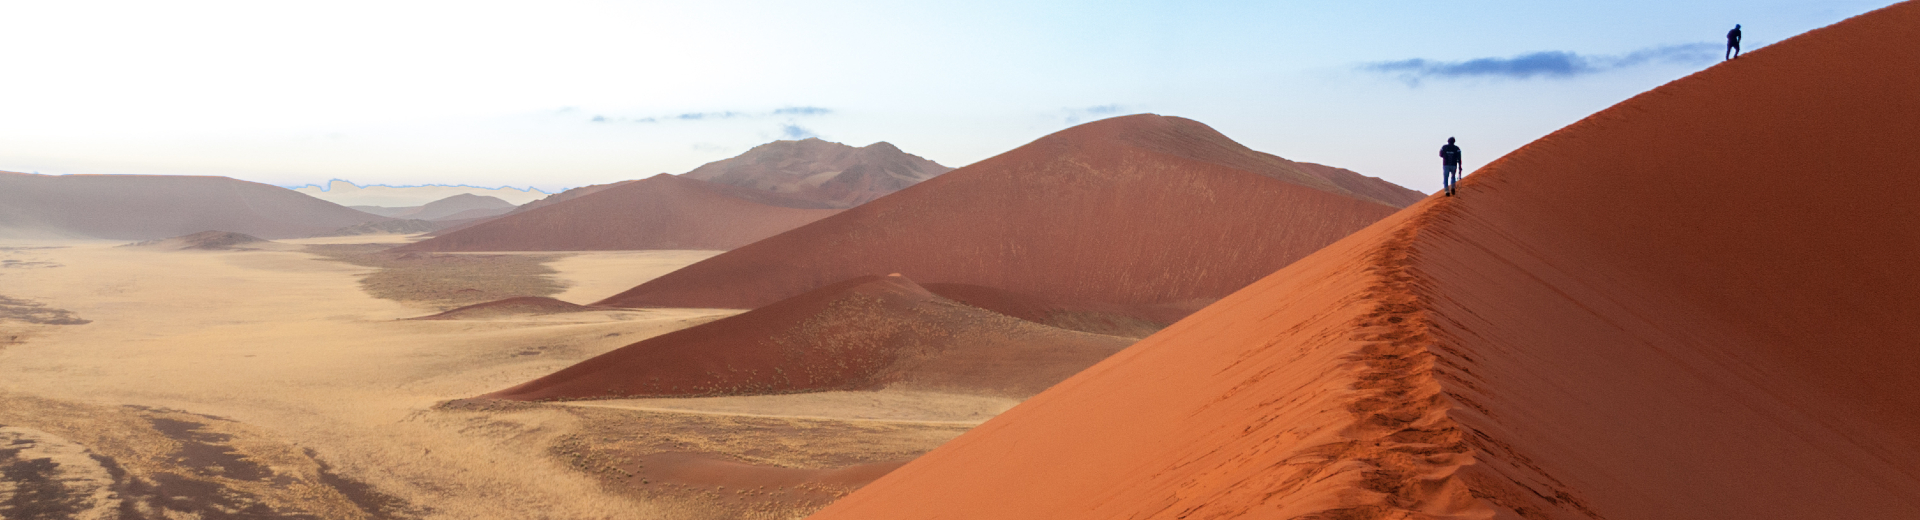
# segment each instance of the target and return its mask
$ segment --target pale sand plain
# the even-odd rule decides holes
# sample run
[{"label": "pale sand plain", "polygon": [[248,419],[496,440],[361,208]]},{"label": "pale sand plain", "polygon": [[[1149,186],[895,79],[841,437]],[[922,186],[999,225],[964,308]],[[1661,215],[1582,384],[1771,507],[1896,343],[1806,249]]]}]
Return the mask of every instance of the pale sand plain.
[{"label": "pale sand plain", "polygon": [[[55,426],[99,444],[152,432],[115,434],[131,409],[150,421],[197,420],[243,444],[275,447],[238,451],[257,460],[302,450],[334,472],[406,503],[406,515],[434,518],[697,518],[723,516],[792,517],[807,511],[761,503],[755,511],[710,511],[701,492],[662,496],[592,471],[557,446],[612,429],[626,432],[601,444],[608,453],[644,453],[646,424],[733,424],[770,419],[803,430],[872,432],[889,440],[842,453],[810,453],[805,432],[787,435],[795,453],[773,454],[729,432],[713,432],[718,454],[820,468],[913,457],[1014,404],[1010,401],[937,395],[855,395],[861,392],[772,397],[605,402],[592,414],[578,407],[539,404],[480,410],[439,405],[517,384],[635,341],[738,313],[721,309],[611,310],[480,321],[410,321],[439,308],[373,298],[357,282],[373,269],[289,251],[148,251],[100,242],[0,243],[0,259],[35,266],[0,271],[0,294],[71,312],[90,324],[42,325],[0,320],[0,425],[33,429],[18,436],[42,436]],[[548,264],[566,290],[555,296],[576,303],[590,303],[715,252],[573,252]],[[34,425],[52,415],[4,412],[67,406],[62,424]],[[336,244],[403,241],[397,237],[360,237],[287,241]]]}]

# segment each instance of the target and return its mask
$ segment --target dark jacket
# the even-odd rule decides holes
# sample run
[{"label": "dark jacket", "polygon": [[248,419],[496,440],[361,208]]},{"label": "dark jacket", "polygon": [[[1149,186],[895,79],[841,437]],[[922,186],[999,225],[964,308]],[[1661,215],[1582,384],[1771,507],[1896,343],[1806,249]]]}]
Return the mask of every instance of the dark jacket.
[{"label": "dark jacket", "polygon": [[1455,165],[1460,163],[1462,157],[1460,148],[1453,144],[1445,144],[1440,151],[1440,156],[1443,160],[1443,164],[1450,165]]}]

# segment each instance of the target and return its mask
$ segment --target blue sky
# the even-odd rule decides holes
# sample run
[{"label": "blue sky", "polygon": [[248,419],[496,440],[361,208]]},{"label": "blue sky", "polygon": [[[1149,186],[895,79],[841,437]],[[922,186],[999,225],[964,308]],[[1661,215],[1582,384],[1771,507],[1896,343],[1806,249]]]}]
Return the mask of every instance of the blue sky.
[{"label": "blue sky", "polygon": [[1079,122],[1148,111],[1197,119],[1256,149],[1293,159],[1345,167],[1427,192],[1438,188],[1434,151],[1449,135],[1459,138],[1472,168],[1604,107],[1717,62],[1723,34],[1743,23],[1749,50],[1886,5],[1888,1],[1346,2],[1063,1],[829,2],[13,2],[0,5],[11,41],[0,53],[8,77],[0,90],[0,171],[223,175],[285,186],[348,179],[363,184],[453,184],[561,188],[689,170],[771,140],[814,136],[859,146],[883,140],[953,167],[978,161]]}]

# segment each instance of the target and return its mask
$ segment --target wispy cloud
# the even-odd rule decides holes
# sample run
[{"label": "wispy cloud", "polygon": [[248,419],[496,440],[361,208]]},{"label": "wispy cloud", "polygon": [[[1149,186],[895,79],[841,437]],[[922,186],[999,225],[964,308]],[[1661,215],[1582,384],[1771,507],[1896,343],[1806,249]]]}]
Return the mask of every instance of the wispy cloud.
[{"label": "wispy cloud", "polygon": [[809,129],[805,128],[793,123],[786,123],[781,125],[780,134],[784,138],[792,140],[797,140],[818,137],[818,134]]},{"label": "wispy cloud", "polygon": [[771,112],[775,115],[793,115],[800,116],[823,115],[833,112],[829,109],[810,106],[803,106],[801,107],[789,107],[777,109]]},{"label": "wispy cloud", "polygon": [[1369,63],[1359,67],[1364,71],[1394,75],[1411,86],[1418,86],[1422,80],[1433,79],[1491,78],[1528,79],[1537,77],[1569,78],[1655,63],[1694,65],[1709,63],[1719,58],[1719,46],[1711,43],[1693,43],[1648,48],[1621,55],[1585,55],[1564,51],[1545,51],[1504,58],[1491,57],[1460,61],[1444,61],[1417,59]]},{"label": "wispy cloud", "polygon": [[1096,106],[1073,108],[1063,108],[1062,110],[1065,114],[1063,120],[1066,124],[1073,125],[1089,119],[1096,119],[1121,113],[1127,110],[1125,106],[1118,104],[1109,104]]},{"label": "wispy cloud", "polygon": [[697,112],[641,117],[631,117],[600,115],[595,115],[588,121],[598,123],[658,123],[678,121],[695,121],[741,119],[785,118],[827,115],[834,112],[830,109],[811,106],[782,107],[769,111],[752,112],[746,111],[725,111]]}]

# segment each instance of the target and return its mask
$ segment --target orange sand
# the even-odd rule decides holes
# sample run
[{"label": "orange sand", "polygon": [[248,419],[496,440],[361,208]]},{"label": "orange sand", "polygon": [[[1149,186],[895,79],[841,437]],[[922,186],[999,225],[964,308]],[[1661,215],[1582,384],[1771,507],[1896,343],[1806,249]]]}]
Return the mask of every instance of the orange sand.
[{"label": "orange sand", "polygon": [[1920,258],[1920,70],[1920,4],[1908,2],[1808,33],[1645,93],[1518,150],[1467,179],[1458,197],[1433,197],[1298,262],[1047,391],[820,512],[819,519],[1028,518],[1677,519],[1920,518],[1920,290],[1914,259]]}]

